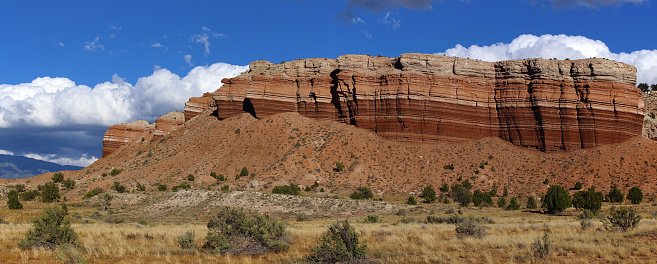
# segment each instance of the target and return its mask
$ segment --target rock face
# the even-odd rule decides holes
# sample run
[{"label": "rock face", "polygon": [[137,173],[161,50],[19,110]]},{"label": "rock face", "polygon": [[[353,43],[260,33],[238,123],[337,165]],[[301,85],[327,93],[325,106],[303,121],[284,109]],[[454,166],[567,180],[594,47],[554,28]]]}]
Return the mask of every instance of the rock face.
[{"label": "rock face", "polygon": [[535,148],[546,151],[579,149],[620,142],[642,133],[643,113],[644,105],[641,92],[635,87],[636,70],[633,66],[604,59],[589,59],[570,61],[535,59],[489,62],[425,54],[404,54],[397,58],[375,57],[360,55],[346,55],[335,59],[307,59],[277,64],[265,61],[252,62],[249,71],[237,77],[223,80],[224,86],[212,94],[220,120],[246,112],[256,117],[263,117],[285,112],[296,112],[311,118],[333,120],[372,130],[387,138],[404,141],[457,143],[487,137],[499,137],[516,145]]},{"label": "rock face", "polygon": [[143,120],[140,120],[132,122],[114,125],[109,127],[109,130],[105,132],[103,139],[103,157],[106,157],[124,145],[131,142],[136,142],[145,137],[148,133],[152,133],[155,129],[155,124],[151,124]]},{"label": "rock face", "polygon": [[161,117],[156,119],[155,125],[154,140],[158,140],[159,139],[182,126],[185,122],[185,113],[178,111],[173,111]]},{"label": "rock face", "polygon": [[645,114],[643,126],[643,136],[653,140],[657,140],[657,92],[652,91],[648,91],[643,94],[645,103]]},{"label": "rock face", "polygon": [[201,97],[194,97],[190,98],[188,102],[185,103],[184,112],[184,117],[185,123],[200,113],[205,110],[216,106],[214,100],[211,93],[206,93]]}]

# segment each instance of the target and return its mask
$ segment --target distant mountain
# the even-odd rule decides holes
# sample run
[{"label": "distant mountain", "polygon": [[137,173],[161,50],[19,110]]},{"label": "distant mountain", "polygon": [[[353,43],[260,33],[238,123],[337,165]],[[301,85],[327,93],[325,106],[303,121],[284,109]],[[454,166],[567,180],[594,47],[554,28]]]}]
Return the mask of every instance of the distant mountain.
[{"label": "distant mountain", "polygon": [[0,179],[16,179],[32,177],[41,174],[51,172],[69,170],[81,170],[83,167],[67,165],[60,165],[55,163],[33,159],[27,157],[6,155],[0,154]]}]

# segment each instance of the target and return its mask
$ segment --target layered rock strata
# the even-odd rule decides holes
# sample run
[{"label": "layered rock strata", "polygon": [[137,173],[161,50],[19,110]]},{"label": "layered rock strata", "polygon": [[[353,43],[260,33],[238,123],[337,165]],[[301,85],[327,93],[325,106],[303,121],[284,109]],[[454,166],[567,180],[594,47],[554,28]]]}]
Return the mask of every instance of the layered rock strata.
[{"label": "layered rock strata", "polygon": [[154,140],[160,139],[171,132],[176,130],[180,127],[185,123],[185,113],[178,111],[173,111],[161,117],[156,119],[155,126],[154,136]]},{"label": "layered rock strata", "polygon": [[531,147],[546,151],[579,149],[620,142],[641,133],[644,112],[642,94],[635,86],[636,70],[633,66],[605,59],[561,60],[532,59],[494,62],[489,62],[426,54],[404,54],[397,58],[375,57],[360,55],[346,55],[335,59],[307,59],[277,64],[261,61],[251,63],[249,71],[237,77],[223,80],[224,86],[213,93],[212,97],[216,104],[218,117],[222,119],[246,112],[256,117],[264,117],[284,112],[296,112],[312,118],[334,120],[372,130],[387,138],[408,141],[457,143],[487,137],[499,137],[520,146]]},{"label": "layered rock strata", "polygon": [[139,120],[133,122],[114,125],[109,127],[109,130],[106,131],[103,138],[103,149],[102,154],[104,158],[117,150],[122,146],[128,143],[140,141],[148,135],[146,134],[152,133],[155,129],[155,125],[143,120]]},{"label": "layered rock strata", "polygon": [[215,107],[215,102],[212,98],[212,93],[206,93],[201,97],[193,97],[188,100],[185,104],[184,111],[184,115],[185,123],[200,113],[205,110]]}]

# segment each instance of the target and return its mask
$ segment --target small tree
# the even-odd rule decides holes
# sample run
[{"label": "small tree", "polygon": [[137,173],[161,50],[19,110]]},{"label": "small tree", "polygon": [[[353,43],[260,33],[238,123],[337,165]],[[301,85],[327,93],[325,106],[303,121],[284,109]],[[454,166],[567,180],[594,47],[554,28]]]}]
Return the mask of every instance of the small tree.
[{"label": "small tree", "polygon": [[187,178],[188,181],[194,181],[195,180],[195,176],[191,174],[189,174]]},{"label": "small tree", "polygon": [[362,199],[372,199],[373,197],[373,193],[371,189],[367,187],[359,187],[355,192],[349,195],[350,198],[359,200]]},{"label": "small tree", "polygon": [[612,203],[621,203],[625,200],[624,199],[622,192],[618,189],[616,185],[614,185],[607,196],[608,201]]},{"label": "small tree", "polygon": [[537,206],[536,198],[531,196],[527,198],[527,209],[536,209],[538,205]]},{"label": "small tree", "polygon": [[73,189],[76,183],[73,179],[69,178],[65,180],[62,183],[62,185],[66,188],[70,190],[71,189]]},{"label": "small tree", "polygon": [[508,189],[506,185],[503,189],[503,197],[507,197],[508,195]]},{"label": "small tree", "polygon": [[586,191],[580,191],[574,194],[573,199],[573,206],[578,209],[584,209],[589,210],[595,213],[601,209],[602,204],[603,196],[601,192],[595,192],[595,188],[591,187]]},{"label": "small tree", "polygon": [[463,186],[464,187],[469,190],[472,189],[473,185],[471,183],[467,178],[462,184]]},{"label": "small tree", "polygon": [[124,193],[126,189],[126,187],[122,185],[118,182],[114,182],[112,188],[114,190],[119,193]]},{"label": "small tree", "polygon": [[652,84],[650,87],[652,91],[657,91],[657,84]]},{"label": "small tree", "polygon": [[649,91],[649,85],[646,83],[639,83],[637,86],[640,90],[644,92]]},{"label": "small tree", "polygon": [[249,171],[246,167],[245,165],[241,170],[240,174],[238,175],[241,177],[247,176],[249,175]]},{"label": "small tree", "polygon": [[481,206],[492,205],[493,203],[490,193],[486,192],[483,192],[479,190],[475,190],[473,194],[472,199],[474,206],[480,207]]},{"label": "small tree", "polygon": [[33,220],[33,227],[29,230],[27,232],[24,239],[18,243],[19,248],[24,249],[36,248],[53,249],[59,245],[65,244],[76,245],[77,243],[77,235],[74,230],[70,227],[69,221],[65,218],[66,214],[65,210],[58,206],[54,206],[45,209],[45,214]]},{"label": "small tree", "polygon": [[643,198],[642,190],[635,186],[635,187],[630,188],[628,192],[627,199],[631,201],[632,204],[640,204]]},{"label": "small tree", "polygon": [[307,258],[308,261],[312,263],[336,263],[340,262],[349,263],[361,259],[366,259],[366,244],[361,244],[357,233],[354,228],[346,221],[339,221],[330,226],[326,233],[321,236],[318,241],[319,245],[315,246],[310,250],[310,254]]},{"label": "small tree", "polygon": [[549,214],[554,214],[559,213],[568,208],[572,206],[572,202],[569,194],[567,190],[562,187],[558,185],[553,185],[549,187],[549,188],[542,202],[542,207],[546,209]]},{"label": "small tree", "polygon": [[23,205],[20,202],[18,198],[18,192],[15,190],[10,190],[8,194],[8,196],[7,205],[10,210],[18,210],[23,209]]},{"label": "small tree", "polygon": [[497,205],[498,205],[499,208],[506,208],[506,199],[503,197],[501,197],[498,201]]},{"label": "small tree", "polygon": [[641,216],[636,214],[635,208],[621,207],[616,208],[612,206],[610,210],[610,214],[607,218],[608,222],[614,227],[621,229],[622,231],[626,231],[637,227],[641,219]]},{"label": "small tree", "polygon": [[519,204],[516,197],[512,197],[509,203],[509,204],[506,209],[509,210],[518,210],[520,209],[520,205]]},{"label": "small tree", "polygon": [[411,205],[416,205],[417,203],[417,202],[414,196],[412,196],[412,195],[408,197],[406,204]]},{"label": "small tree", "polygon": [[447,183],[443,183],[443,184],[440,189],[441,192],[445,193],[449,192],[450,189],[448,184]]},{"label": "small tree", "polygon": [[497,185],[493,185],[493,186],[489,192],[490,196],[493,197],[497,196]]},{"label": "small tree", "polygon": [[458,203],[462,206],[467,206],[472,200],[472,195],[469,190],[462,185],[460,184],[456,184],[452,186],[452,188],[451,195],[453,200]]},{"label": "small tree", "polygon": [[429,203],[434,203],[437,199],[435,190],[429,185],[430,186],[426,186],[423,191],[422,196],[428,204]]},{"label": "small tree", "polygon": [[57,184],[51,181],[51,182],[46,183],[43,187],[43,191],[41,193],[42,202],[49,203],[56,201],[60,198],[61,198]]},{"label": "small tree", "polygon": [[573,189],[576,190],[581,190],[583,188],[583,184],[580,182],[576,182]]},{"label": "small tree", "polygon": [[56,183],[59,183],[64,181],[64,174],[59,172],[56,173],[55,172],[51,178],[52,181]]}]

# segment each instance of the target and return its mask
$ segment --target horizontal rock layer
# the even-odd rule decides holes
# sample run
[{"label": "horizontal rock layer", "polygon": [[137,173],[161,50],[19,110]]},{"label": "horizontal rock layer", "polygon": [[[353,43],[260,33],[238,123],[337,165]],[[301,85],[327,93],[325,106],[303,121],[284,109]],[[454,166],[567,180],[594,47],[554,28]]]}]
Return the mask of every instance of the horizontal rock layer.
[{"label": "horizontal rock layer", "polygon": [[160,139],[171,132],[176,130],[180,127],[185,123],[185,113],[178,111],[173,111],[161,117],[157,118],[155,123],[154,140]]},{"label": "horizontal rock layer", "polygon": [[215,107],[215,102],[212,98],[212,93],[206,93],[201,97],[193,97],[188,100],[185,104],[184,111],[184,117],[186,123],[188,121],[206,109],[210,108]]},{"label": "horizontal rock layer", "polygon": [[[457,143],[487,137],[499,137],[520,146],[531,147],[546,151],[585,148],[620,142],[641,133],[644,112],[642,94],[634,85],[636,81],[636,70],[633,66],[604,59],[588,59],[569,61],[536,59],[490,62],[424,54],[404,54],[397,58],[375,57],[360,55],[346,55],[335,59],[307,59],[277,64],[261,61],[251,63],[250,70],[237,77],[223,80],[224,86],[212,94],[220,120],[246,111],[256,117],[263,117],[284,112],[296,112],[312,118],[334,120],[372,130],[387,138],[408,141]],[[190,116],[201,111],[190,106]],[[188,104],[200,104],[191,100]]]},{"label": "horizontal rock layer", "polygon": [[102,154],[104,158],[114,152],[127,143],[140,141],[141,139],[146,137],[148,133],[152,133],[155,129],[155,124],[151,124],[143,120],[140,120],[132,122],[114,125],[109,127],[109,130],[106,131],[103,138],[103,149]]}]

